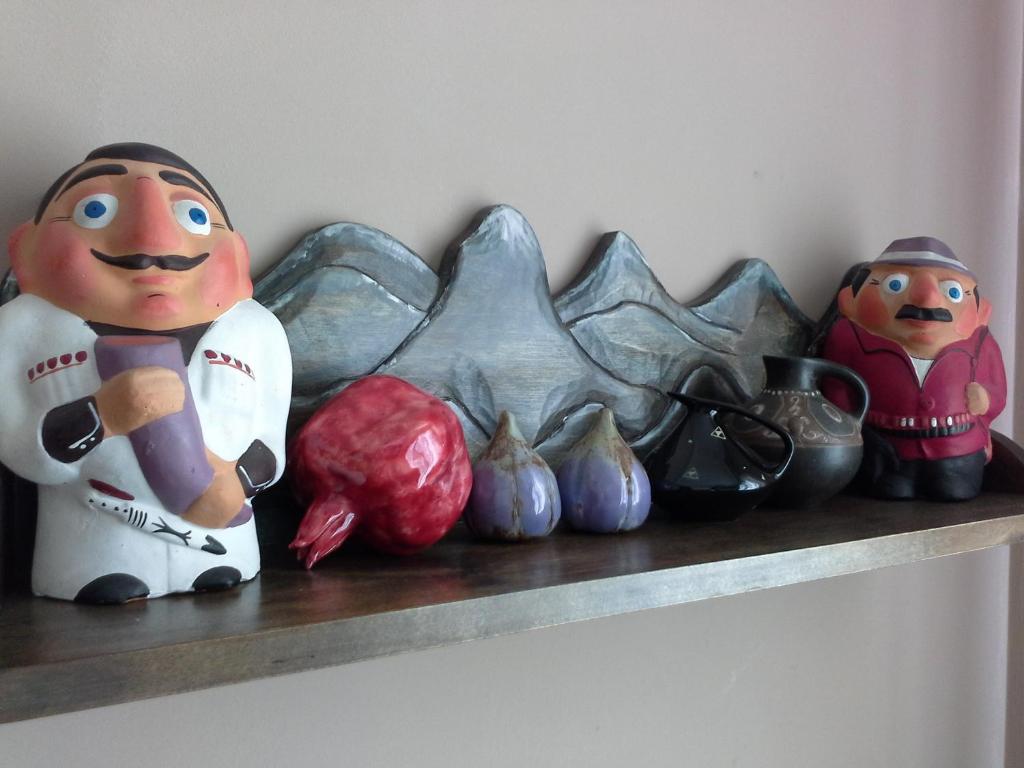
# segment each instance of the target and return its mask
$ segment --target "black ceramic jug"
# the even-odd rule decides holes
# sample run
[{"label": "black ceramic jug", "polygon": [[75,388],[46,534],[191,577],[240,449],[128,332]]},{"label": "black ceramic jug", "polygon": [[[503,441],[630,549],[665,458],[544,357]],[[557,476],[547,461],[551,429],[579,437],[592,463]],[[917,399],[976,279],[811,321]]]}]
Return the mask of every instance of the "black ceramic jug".
[{"label": "black ceramic jug", "polygon": [[[869,394],[863,379],[850,369],[829,361],[813,358],[765,356],[766,379],[764,390],[746,406],[757,414],[770,419],[787,430],[795,441],[796,450],[785,477],[774,487],[769,504],[782,507],[805,507],[819,504],[842,490],[855,476],[859,468],[863,452],[861,425],[868,408]],[[845,412],[823,396],[818,385],[823,377],[834,377],[847,383],[858,395],[858,409],[852,413]],[[741,429],[741,436],[750,446],[759,447],[775,439],[771,433],[752,427],[749,431]]]},{"label": "black ceramic jug", "polygon": [[[650,456],[645,463],[651,483],[653,496],[658,505],[676,517],[691,520],[730,520],[764,500],[788,466],[794,451],[794,441],[784,430],[769,420],[739,406],[677,393],[667,393],[686,407],[686,413],[681,422]],[[779,458],[771,460],[751,449],[737,433],[736,424],[750,425],[774,434]]]}]

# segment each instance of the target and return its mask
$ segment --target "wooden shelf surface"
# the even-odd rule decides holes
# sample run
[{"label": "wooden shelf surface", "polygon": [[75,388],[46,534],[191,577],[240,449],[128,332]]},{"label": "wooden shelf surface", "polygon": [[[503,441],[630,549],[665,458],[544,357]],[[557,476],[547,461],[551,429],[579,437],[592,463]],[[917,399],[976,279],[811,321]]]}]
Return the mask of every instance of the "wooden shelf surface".
[{"label": "wooden shelf surface", "polygon": [[802,511],[759,509],[728,523],[683,523],[657,511],[643,528],[626,535],[596,536],[560,530],[545,540],[522,544],[486,544],[473,541],[461,524],[434,548],[406,559],[380,556],[349,544],[309,573],[289,564],[271,565],[253,582],[228,593],[164,598],[115,607],[86,606],[21,595],[7,595],[0,611],[0,723],[341,664],[537,628],[802,582],[1007,544],[1024,539],[1024,495],[988,491],[970,503],[880,502],[849,496],[835,498],[822,508]]}]

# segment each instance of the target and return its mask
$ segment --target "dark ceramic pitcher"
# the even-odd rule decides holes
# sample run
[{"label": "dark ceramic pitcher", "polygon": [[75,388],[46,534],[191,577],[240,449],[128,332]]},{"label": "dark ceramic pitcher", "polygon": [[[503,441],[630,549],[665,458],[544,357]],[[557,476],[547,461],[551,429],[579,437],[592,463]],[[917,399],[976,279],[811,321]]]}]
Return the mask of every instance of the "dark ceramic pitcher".
[{"label": "dark ceramic pitcher", "polygon": [[[753,412],[773,420],[789,432],[796,444],[796,450],[785,477],[774,487],[769,504],[782,507],[806,507],[818,504],[842,490],[855,476],[859,468],[863,451],[861,425],[868,408],[869,395],[865,382],[851,369],[828,361],[814,358],[765,356],[764,361],[766,372],[766,383],[761,393],[747,405]],[[845,412],[823,396],[819,387],[821,378],[834,377],[850,385],[859,396],[859,408],[853,413]],[[752,429],[744,438],[753,446],[764,446],[776,438],[765,430]]]},{"label": "dark ceramic pitcher", "polygon": [[[668,394],[686,407],[686,414],[681,422],[646,461],[653,496],[661,507],[677,517],[690,520],[729,520],[754,507],[766,498],[787,467],[793,454],[794,444],[790,436],[775,423],[742,407],[681,394]],[[782,446],[781,457],[772,461],[750,449],[737,434],[737,425],[749,425],[773,435],[776,444]]]}]

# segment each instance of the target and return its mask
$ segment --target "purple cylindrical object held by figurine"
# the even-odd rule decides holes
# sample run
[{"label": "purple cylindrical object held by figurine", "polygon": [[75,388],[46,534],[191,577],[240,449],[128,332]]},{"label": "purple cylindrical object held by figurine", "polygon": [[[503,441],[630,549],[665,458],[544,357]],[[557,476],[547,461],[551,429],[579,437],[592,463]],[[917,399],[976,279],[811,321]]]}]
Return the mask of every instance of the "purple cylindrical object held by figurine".
[{"label": "purple cylindrical object held by figurine", "polygon": [[213,478],[213,471],[207,460],[201,426],[189,383],[180,342],[173,337],[155,336],[106,336],[98,339],[95,346],[97,368],[101,378],[106,381],[123,372],[140,367],[155,366],[166,368],[177,373],[184,385],[185,397],[182,410],[156,420],[134,430],[128,435],[143,474],[155,494],[168,511],[180,516],[207,489]]}]

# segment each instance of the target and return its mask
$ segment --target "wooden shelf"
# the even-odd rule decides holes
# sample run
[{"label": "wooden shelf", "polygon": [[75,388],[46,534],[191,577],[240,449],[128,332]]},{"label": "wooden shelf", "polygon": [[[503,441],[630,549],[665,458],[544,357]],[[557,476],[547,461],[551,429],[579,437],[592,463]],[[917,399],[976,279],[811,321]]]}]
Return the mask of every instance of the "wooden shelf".
[{"label": "wooden shelf", "polygon": [[290,565],[271,565],[253,582],[229,593],[167,598],[117,607],[84,606],[22,595],[8,595],[0,611],[0,723],[341,664],[536,628],[796,583],[1002,545],[1024,539],[1024,495],[990,491],[965,504],[890,503],[843,496],[814,511],[759,509],[731,523],[683,523],[659,513],[637,532],[616,536],[596,536],[560,531],[545,540],[516,546],[473,542],[461,525],[431,550],[405,560],[380,556],[349,545],[309,573]]},{"label": "wooden shelf", "polygon": [[[406,560],[379,556],[350,543],[309,574],[283,556],[299,515],[282,493],[258,500],[257,522],[264,547],[264,572],[254,581],[228,593],[172,597],[115,607],[85,606],[10,592],[0,605],[0,723],[324,667],[542,627],[757,590],[1002,545],[1024,539],[1024,450],[996,435],[996,450],[983,495],[967,504],[887,503],[843,496],[811,511],[760,509],[729,523],[686,523],[659,512],[638,531],[620,536],[594,536],[561,531],[542,541],[516,545],[481,544],[459,526],[435,547]],[[384,232],[343,223],[312,233],[258,284],[256,295],[298,329],[291,342],[297,370],[293,416],[298,419],[355,372],[392,354],[400,335],[405,335],[386,372],[449,392],[486,392],[486,403],[455,401],[471,445],[479,449],[488,440],[473,413],[492,413],[496,402],[530,425],[527,436],[550,461],[564,454],[598,401],[614,408],[631,432],[651,443],[671,424],[654,390],[758,390],[754,353],[803,354],[813,330],[766,264],[752,259],[738,264],[705,294],[682,306],[664,291],[633,242],[621,233],[606,236],[570,288],[551,298],[539,244],[524,218],[506,205],[488,209],[448,252],[440,276]],[[0,561],[10,580],[28,573],[34,492],[0,474]],[[355,340],[346,374],[317,357],[335,344],[339,332]],[[547,435],[553,391],[567,418],[559,430]],[[502,313],[494,313],[494,285],[502,288]]]}]

